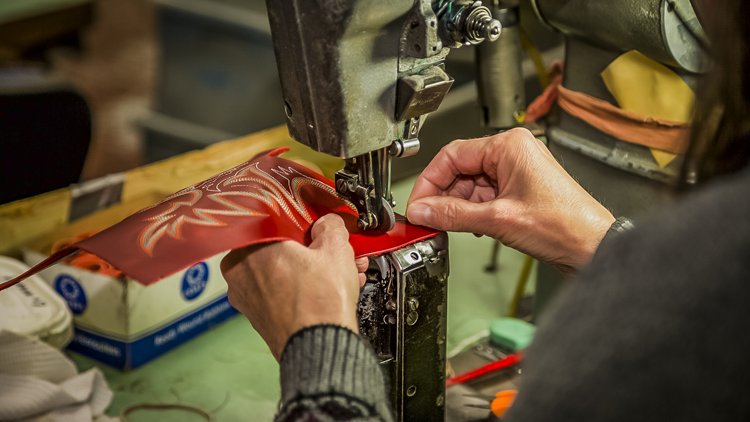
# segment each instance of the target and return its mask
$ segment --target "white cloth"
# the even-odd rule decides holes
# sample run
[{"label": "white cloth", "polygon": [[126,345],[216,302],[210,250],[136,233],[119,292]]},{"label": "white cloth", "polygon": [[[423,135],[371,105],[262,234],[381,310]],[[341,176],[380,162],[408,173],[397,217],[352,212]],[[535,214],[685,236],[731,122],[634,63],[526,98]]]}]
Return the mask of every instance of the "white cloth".
[{"label": "white cloth", "polygon": [[102,415],[114,396],[101,371],[96,367],[78,375],[75,364],[58,350],[37,339],[29,338],[7,331],[0,331],[0,421],[91,422],[117,421]]}]

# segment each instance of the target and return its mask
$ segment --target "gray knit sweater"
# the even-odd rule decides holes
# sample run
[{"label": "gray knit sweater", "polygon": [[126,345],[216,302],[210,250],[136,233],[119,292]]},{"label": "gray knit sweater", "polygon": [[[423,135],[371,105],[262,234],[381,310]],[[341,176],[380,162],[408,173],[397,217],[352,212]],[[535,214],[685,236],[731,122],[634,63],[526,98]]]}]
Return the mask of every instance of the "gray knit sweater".
[{"label": "gray knit sweater", "polygon": [[[750,420],[750,171],[708,185],[649,223],[604,241],[590,266],[568,285],[543,320],[535,339],[525,356],[524,373],[517,400],[505,418],[507,422],[743,421]],[[277,421],[390,420],[383,376],[373,355],[357,335],[341,327],[319,326],[300,331],[289,340],[281,360],[282,409]]]},{"label": "gray knit sweater", "polygon": [[318,325],[300,330],[288,340],[280,360],[280,373],[282,409],[276,417],[276,421],[324,422],[331,421],[393,421],[387,398],[385,378],[376,358],[364,340],[349,329],[330,325]]}]

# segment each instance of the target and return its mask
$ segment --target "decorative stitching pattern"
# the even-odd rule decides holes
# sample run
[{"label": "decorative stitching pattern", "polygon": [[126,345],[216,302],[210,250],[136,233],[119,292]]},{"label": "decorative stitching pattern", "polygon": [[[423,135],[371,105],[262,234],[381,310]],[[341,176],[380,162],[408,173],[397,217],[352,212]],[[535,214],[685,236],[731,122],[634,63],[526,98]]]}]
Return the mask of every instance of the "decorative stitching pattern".
[{"label": "decorative stitching pattern", "polygon": [[[158,204],[140,211],[144,211],[188,195],[190,198],[173,202],[166,211],[144,220],[151,222],[139,235],[141,249],[150,255],[161,238],[165,235],[180,240],[180,231],[184,224],[192,224],[206,226],[223,226],[227,224],[215,216],[255,217],[268,215],[259,211],[243,207],[227,197],[250,197],[258,200],[269,206],[278,216],[283,211],[300,231],[304,230],[293,210],[310,225],[314,220],[301,197],[301,189],[305,186],[314,186],[340,199],[352,210],[356,213],[356,207],[349,201],[338,196],[333,188],[324,183],[309,177],[291,167],[285,168],[279,166],[271,171],[287,181],[286,187],[276,178],[261,169],[258,162],[244,164],[221,173],[199,184],[188,187],[171,195]],[[195,206],[204,195],[218,206],[216,208],[196,208]]]}]

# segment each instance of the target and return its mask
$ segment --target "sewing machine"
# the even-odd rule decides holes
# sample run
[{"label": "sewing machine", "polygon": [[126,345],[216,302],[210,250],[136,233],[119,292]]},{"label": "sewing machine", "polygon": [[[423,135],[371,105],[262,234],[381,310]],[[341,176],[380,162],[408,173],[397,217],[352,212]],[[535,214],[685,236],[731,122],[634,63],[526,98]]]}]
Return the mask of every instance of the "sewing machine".
[{"label": "sewing machine", "polygon": [[[359,211],[358,226],[360,230],[387,232],[395,226],[394,200],[390,191],[392,158],[415,155],[420,149],[419,132],[429,114],[437,110],[453,83],[453,79],[445,72],[444,61],[451,49],[499,39],[502,26],[479,0],[384,0],[380,1],[358,0],[266,0],[289,130],[293,138],[315,150],[345,159],[345,166],[335,177],[336,191],[353,202]],[[398,421],[444,421],[446,298],[448,269],[447,236],[443,233],[434,238],[371,259],[368,281],[362,291],[359,308],[360,332],[370,343],[389,377],[392,405]]]},{"label": "sewing machine", "polygon": [[[468,0],[387,0],[376,2],[361,0],[267,0],[289,131],[294,139],[316,150],[346,159],[345,168],[336,174],[336,190],[359,208],[359,229],[389,231],[394,225],[393,203],[390,191],[391,159],[416,154],[420,149],[419,133],[428,115],[437,110],[453,82],[442,64],[451,48],[482,43],[477,50],[477,81],[482,125],[498,131],[522,124],[525,99],[519,20],[519,2],[531,7],[539,20],[565,37],[567,70],[563,86],[618,105],[601,82],[600,72],[619,55],[633,49],[676,70],[691,86],[703,64],[703,33],[690,0],[526,0],[485,0],[485,4]],[[442,420],[444,415],[445,299],[447,272],[447,239],[444,235],[373,259],[359,308],[361,333],[369,340],[390,376],[393,405],[398,420]],[[632,215],[669,198],[669,181],[676,177],[678,163],[661,169],[651,157],[648,148],[618,140],[561,111],[559,121],[553,121],[547,131],[550,150],[583,185],[621,215]]]}]

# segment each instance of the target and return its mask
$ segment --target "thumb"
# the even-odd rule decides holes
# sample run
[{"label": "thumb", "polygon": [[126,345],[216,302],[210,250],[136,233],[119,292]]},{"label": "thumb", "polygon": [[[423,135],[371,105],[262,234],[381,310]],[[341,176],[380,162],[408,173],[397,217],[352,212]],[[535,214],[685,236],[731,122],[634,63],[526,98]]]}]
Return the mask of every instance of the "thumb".
[{"label": "thumb", "polygon": [[334,214],[329,214],[322,217],[315,222],[312,228],[311,233],[312,242],[309,249],[339,249],[345,245],[348,245],[349,233],[342,218],[338,215]]},{"label": "thumb", "polygon": [[436,229],[445,231],[468,232],[486,234],[495,224],[495,213],[493,201],[481,203],[476,203],[463,199],[450,196],[434,196],[416,200],[407,207],[407,218],[413,224],[422,225]]}]

